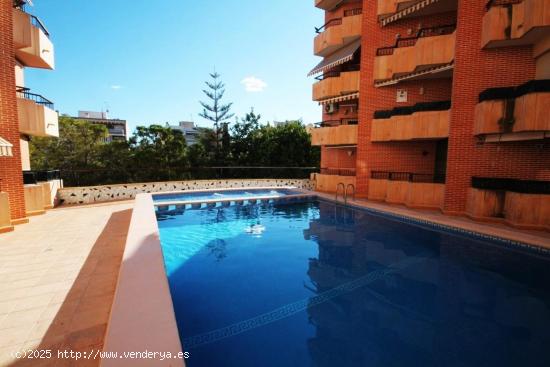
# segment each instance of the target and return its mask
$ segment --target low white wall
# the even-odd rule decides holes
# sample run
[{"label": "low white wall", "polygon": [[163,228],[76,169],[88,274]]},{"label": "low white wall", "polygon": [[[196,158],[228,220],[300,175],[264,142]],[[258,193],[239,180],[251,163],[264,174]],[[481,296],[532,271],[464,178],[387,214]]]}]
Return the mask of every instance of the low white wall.
[{"label": "low white wall", "polygon": [[60,189],[57,194],[59,200],[66,204],[82,204],[104,202],[118,200],[133,199],[137,194],[147,193],[194,190],[224,188],[242,188],[294,186],[301,189],[314,190],[314,181],[307,179],[238,179],[234,180],[197,180],[147,183],[124,184],[82,187],[70,187]]}]

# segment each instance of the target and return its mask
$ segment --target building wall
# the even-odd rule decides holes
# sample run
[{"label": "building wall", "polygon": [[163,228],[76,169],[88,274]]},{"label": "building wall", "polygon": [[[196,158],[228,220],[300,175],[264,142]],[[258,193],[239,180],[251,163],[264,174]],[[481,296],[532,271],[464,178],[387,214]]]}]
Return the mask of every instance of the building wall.
[{"label": "building wall", "polygon": [[21,162],[20,139],[16,97],[15,84],[15,60],[13,42],[13,37],[12,0],[0,0],[0,136],[8,140],[13,146],[13,157],[0,157],[0,183],[2,191],[9,193],[10,208],[12,220],[25,218],[25,211],[23,181],[21,170]]},{"label": "building wall", "polygon": [[344,12],[347,10],[359,8],[361,7],[361,0],[356,0],[358,1],[354,1],[347,3],[345,3],[333,10],[334,11],[329,11],[325,12],[325,22],[327,22],[331,20],[332,19],[341,18],[344,16]]},{"label": "building wall", "polygon": [[[331,149],[324,146],[321,149],[321,168],[356,168],[356,163],[357,153],[356,149]],[[349,155],[350,150],[353,154]]]},{"label": "building wall", "polygon": [[[400,21],[381,28],[377,18],[377,2],[363,0],[363,10],[362,47],[359,116],[360,121],[358,134],[357,177],[357,196],[366,197],[368,192],[368,183],[371,171],[400,171],[420,173],[433,173],[435,158],[435,142],[417,142],[371,143],[370,138],[373,115],[375,111],[390,109],[394,107],[412,105],[419,102],[450,100],[452,89],[452,81],[448,79],[440,79],[406,82],[393,86],[378,88],[374,87],[374,60],[378,48],[394,45],[398,35],[402,37],[408,37],[414,35],[421,28],[448,25],[455,23],[456,12],[449,12],[418,18],[414,18]],[[398,89],[403,89],[407,91],[409,100],[405,103],[396,103],[396,94]]]},{"label": "building wall", "polygon": [[465,211],[467,192],[470,187],[472,176],[503,177],[530,179],[550,179],[550,150],[547,142],[529,141],[510,143],[487,144],[480,145],[473,135],[474,109],[480,92],[488,88],[518,85],[535,78],[535,62],[533,58],[532,47],[511,47],[486,50],[480,49],[482,21],[485,10],[486,0],[473,0],[467,2],[459,1],[458,14],[458,24],[455,63],[447,170],[447,178],[444,210],[449,213],[460,213]]}]

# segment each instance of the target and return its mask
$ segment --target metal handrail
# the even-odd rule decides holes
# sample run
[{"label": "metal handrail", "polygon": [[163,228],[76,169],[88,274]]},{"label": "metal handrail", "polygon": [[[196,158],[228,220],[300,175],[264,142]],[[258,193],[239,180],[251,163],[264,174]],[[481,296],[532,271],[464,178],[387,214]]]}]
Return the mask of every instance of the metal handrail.
[{"label": "metal handrail", "polygon": [[446,183],[446,174],[425,174],[421,173],[401,172],[375,171],[371,171],[371,179],[383,179],[393,181],[403,181],[421,183]]},{"label": "metal handrail", "polygon": [[319,28],[315,27],[315,30],[317,34],[321,33],[332,26],[339,25],[341,25],[344,17],[354,16],[357,15],[361,15],[362,13],[362,8],[353,8],[355,9],[351,9],[345,10],[342,18],[335,18],[330,20],[320,27]]},{"label": "metal handrail", "polygon": [[318,35],[319,34],[323,32],[327,29],[333,26],[340,25],[342,24],[342,18],[335,18],[330,20],[320,27],[319,28],[315,27],[315,31]]},{"label": "metal handrail", "polygon": [[53,110],[54,108],[54,103],[41,95],[28,92],[31,90],[29,88],[17,86],[16,89],[17,97],[25,99],[31,100],[40,105],[42,105],[49,108]]},{"label": "metal handrail", "polygon": [[376,56],[381,56],[392,55],[395,49],[397,48],[414,46],[419,38],[423,38],[427,37],[444,35],[451,34],[456,30],[456,24],[446,25],[440,26],[423,28],[419,30],[415,36],[402,38],[398,38],[393,46],[382,47],[377,49]]},{"label": "metal handrail", "polygon": [[337,186],[335,196],[335,200],[337,203],[338,199],[338,195],[340,186],[341,187],[343,188],[343,193],[344,203],[346,200],[346,193],[345,195],[346,188],[344,183],[342,182],[341,182],[337,184]]},{"label": "metal handrail", "polygon": [[356,193],[355,185],[354,185],[350,183],[350,184],[347,185],[345,189],[345,193],[344,200],[345,204],[347,204],[348,192],[348,188],[350,188],[350,186],[353,190],[353,201],[355,201],[355,197]]}]

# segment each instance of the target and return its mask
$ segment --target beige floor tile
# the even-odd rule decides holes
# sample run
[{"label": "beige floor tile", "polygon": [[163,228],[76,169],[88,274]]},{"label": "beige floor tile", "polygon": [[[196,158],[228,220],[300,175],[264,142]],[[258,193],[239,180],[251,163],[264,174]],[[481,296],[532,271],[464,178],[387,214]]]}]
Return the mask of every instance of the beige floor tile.
[{"label": "beige floor tile", "polygon": [[20,311],[12,312],[5,317],[0,324],[0,332],[6,329],[9,329],[25,325],[31,325],[39,319],[41,314],[45,311],[45,306],[43,307],[37,308]]}]

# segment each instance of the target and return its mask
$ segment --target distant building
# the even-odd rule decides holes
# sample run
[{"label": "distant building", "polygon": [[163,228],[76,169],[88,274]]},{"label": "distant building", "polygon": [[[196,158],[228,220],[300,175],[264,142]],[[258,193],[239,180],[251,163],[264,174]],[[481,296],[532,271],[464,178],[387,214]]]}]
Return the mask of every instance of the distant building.
[{"label": "distant building", "polygon": [[127,138],[127,121],[119,119],[110,119],[107,112],[82,111],[78,111],[78,116],[73,118],[87,121],[94,124],[100,124],[106,126],[110,135],[105,139],[106,142],[119,141],[125,141]]},{"label": "distant building", "polygon": [[177,130],[182,132],[186,140],[188,146],[193,145],[197,143],[199,132],[200,134],[200,128],[195,127],[194,122],[186,121],[181,121],[176,125],[167,125],[174,130]]}]

